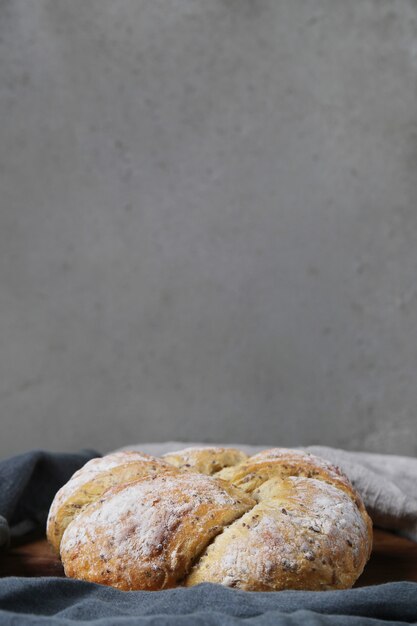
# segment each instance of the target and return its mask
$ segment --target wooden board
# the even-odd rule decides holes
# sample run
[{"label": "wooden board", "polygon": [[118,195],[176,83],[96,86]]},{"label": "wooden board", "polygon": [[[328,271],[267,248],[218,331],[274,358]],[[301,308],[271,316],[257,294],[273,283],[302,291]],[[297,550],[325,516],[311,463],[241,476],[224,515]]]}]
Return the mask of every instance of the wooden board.
[{"label": "wooden board", "polygon": [[374,529],[374,538],[372,555],[362,575],[356,583],[355,587],[379,584],[395,581],[412,581],[417,582],[417,543],[390,533],[378,529]]},{"label": "wooden board", "polygon": [[[374,544],[371,558],[356,586],[362,586],[373,585],[387,582],[407,580],[417,582],[417,544],[411,541],[381,530],[374,529]],[[18,547],[4,554],[0,554],[0,576],[64,576],[63,568],[58,558],[53,553],[45,539]]]}]

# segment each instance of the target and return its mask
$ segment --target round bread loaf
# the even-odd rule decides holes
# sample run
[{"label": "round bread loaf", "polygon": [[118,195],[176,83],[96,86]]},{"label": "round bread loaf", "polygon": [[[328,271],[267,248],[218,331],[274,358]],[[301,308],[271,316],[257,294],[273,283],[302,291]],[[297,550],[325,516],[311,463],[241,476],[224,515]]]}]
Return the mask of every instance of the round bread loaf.
[{"label": "round bread loaf", "polygon": [[52,505],[47,527],[48,539],[60,553],[67,576],[114,586],[123,590],[158,590],[179,585],[189,586],[204,582],[218,583],[242,589],[263,591],[289,589],[322,590],[350,588],[360,575],[370,555],[372,544],[372,524],[360,497],[347,478],[339,469],[320,458],[297,450],[279,449],[267,450],[249,458],[240,450],[225,448],[191,448],[158,458],[135,452],[123,452],[90,461],[59,491]]}]

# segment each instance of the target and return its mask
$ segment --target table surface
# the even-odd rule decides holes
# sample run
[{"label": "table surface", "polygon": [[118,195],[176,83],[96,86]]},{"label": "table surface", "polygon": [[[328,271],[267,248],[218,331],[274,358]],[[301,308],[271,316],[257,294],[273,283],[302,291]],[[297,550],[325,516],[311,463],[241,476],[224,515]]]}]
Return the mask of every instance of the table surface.
[{"label": "table surface", "polygon": [[[371,558],[362,575],[356,583],[355,587],[379,584],[387,582],[408,580],[417,582],[417,543],[382,530],[375,529],[373,549]],[[0,554],[0,576],[64,576],[63,568],[57,556],[53,554],[45,539],[15,548],[4,554]]]}]

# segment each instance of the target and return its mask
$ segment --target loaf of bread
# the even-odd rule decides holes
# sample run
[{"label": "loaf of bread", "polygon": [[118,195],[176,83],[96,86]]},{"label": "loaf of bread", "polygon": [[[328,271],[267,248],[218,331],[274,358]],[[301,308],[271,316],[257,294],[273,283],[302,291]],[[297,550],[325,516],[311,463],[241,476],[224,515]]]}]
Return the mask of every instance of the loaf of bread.
[{"label": "loaf of bread", "polygon": [[157,590],[177,586],[190,586],[205,582],[217,583],[246,590],[263,591],[289,589],[322,590],[349,588],[356,582],[370,555],[372,544],[372,524],[360,497],[347,478],[338,468],[319,458],[300,451],[277,448],[250,457],[233,448],[190,448],[159,458],[136,452],[121,452],[90,461],[58,492],[51,507],[47,525],[47,536],[54,549],[60,554],[67,576],[112,586],[125,590]]}]

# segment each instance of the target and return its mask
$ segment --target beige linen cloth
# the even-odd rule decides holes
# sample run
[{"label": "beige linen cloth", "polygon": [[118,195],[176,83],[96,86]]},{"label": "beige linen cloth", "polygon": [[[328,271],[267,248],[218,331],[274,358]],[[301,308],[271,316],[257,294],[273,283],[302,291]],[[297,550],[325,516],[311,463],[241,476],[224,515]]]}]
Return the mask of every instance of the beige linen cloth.
[{"label": "beige linen cloth", "polygon": [[[375,526],[394,531],[417,542],[417,458],[362,452],[354,452],[322,446],[310,446],[301,449],[326,459],[338,466],[344,471],[361,495]],[[267,448],[267,446],[252,446],[240,444],[212,444],[176,442],[167,442],[163,443],[139,444],[131,446],[125,446],[124,449],[135,449],[157,456],[187,447],[208,447],[216,445],[221,445],[229,447],[236,447],[251,455]]]}]

